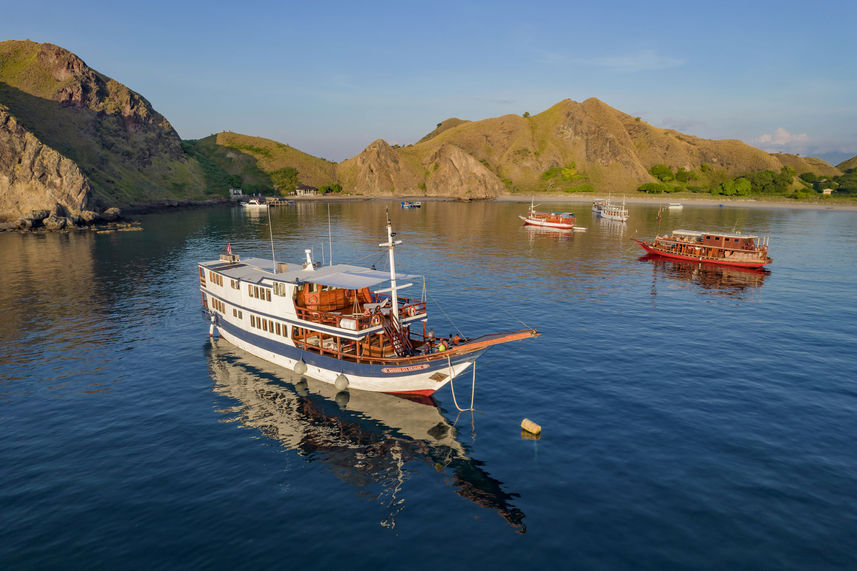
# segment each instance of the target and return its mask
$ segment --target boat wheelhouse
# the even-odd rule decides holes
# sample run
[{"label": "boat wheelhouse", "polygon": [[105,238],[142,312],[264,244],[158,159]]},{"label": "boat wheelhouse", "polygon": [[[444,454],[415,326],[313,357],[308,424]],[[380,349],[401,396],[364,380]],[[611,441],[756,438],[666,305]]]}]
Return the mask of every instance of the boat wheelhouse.
[{"label": "boat wheelhouse", "polygon": [[[322,266],[312,260],[310,250],[306,250],[306,261],[302,264],[285,264],[258,258],[242,259],[236,254],[221,254],[220,259],[198,263],[203,306],[211,321],[210,335],[216,329],[221,337],[248,352],[276,364],[335,385],[340,391],[349,388],[380,392],[430,395],[468,368],[492,345],[538,336],[534,329],[486,335],[476,338],[435,339],[427,326],[427,308],[425,300],[400,297],[397,291],[413,284],[398,285],[400,280],[414,280],[421,276],[396,274],[393,250],[397,244],[388,218],[387,231],[388,241],[379,245],[389,250],[390,272],[343,264]],[[386,281],[389,288],[375,289]]]},{"label": "boat wheelhouse", "polygon": [[573,213],[552,211],[548,212],[542,212],[534,210],[536,206],[532,201],[530,208],[526,216],[519,215],[519,218],[523,220],[525,225],[529,225],[562,230],[572,230],[575,224],[575,216]]},{"label": "boat wheelhouse", "polygon": [[674,230],[671,234],[657,235],[652,242],[633,238],[648,253],[675,259],[747,268],[761,268],[773,261],[768,254],[768,237],[760,240],[758,236],[740,233],[707,232],[690,230]]}]

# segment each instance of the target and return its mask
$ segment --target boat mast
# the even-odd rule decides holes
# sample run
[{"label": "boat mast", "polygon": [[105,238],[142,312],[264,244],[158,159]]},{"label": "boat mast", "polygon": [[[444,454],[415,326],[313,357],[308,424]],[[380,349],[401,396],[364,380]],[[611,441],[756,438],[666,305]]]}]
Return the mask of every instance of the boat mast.
[{"label": "boat mast", "polygon": [[399,310],[395,269],[394,250],[395,246],[401,244],[401,240],[394,241],[393,237],[397,234],[393,233],[388,209],[385,209],[387,216],[387,226],[386,224],[388,242],[379,244],[379,247],[388,247],[390,264],[390,275],[392,302],[392,310],[395,317],[395,323],[399,324]]}]

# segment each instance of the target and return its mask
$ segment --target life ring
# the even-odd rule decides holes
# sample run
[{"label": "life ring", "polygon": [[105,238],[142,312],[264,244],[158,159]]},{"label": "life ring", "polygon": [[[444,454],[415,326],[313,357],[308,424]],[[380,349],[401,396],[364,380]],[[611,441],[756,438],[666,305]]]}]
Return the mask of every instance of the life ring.
[{"label": "life ring", "polygon": [[381,322],[381,317],[378,313],[372,317],[371,321],[372,325],[379,325]]},{"label": "life ring", "polygon": [[407,308],[407,315],[410,316],[414,316],[417,314],[417,310],[416,306],[412,306]]},{"label": "life ring", "polygon": [[318,296],[314,294],[311,294],[307,296],[307,303],[311,305],[319,304],[318,303]]}]

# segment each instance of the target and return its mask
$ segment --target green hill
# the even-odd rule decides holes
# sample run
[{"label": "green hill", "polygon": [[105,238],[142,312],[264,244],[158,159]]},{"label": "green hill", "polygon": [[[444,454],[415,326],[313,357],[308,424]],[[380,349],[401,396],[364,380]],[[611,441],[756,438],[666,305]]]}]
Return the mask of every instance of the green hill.
[{"label": "green hill", "polygon": [[312,156],[287,145],[272,140],[229,132],[222,132],[202,139],[184,141],[185,149],[192,156],[198,159],[205,168],[209,186],[219,191],[232,187],[241,187],[246,192],[270,193],[276,189],[286,193],[301,185],[320,187],[334,184],[336,180],[336,163]]},{"label": "green hill", "polygon": [[837,167],[840,171],[845,172],[857,168],[857,155],[843,162],[838,164]]}]

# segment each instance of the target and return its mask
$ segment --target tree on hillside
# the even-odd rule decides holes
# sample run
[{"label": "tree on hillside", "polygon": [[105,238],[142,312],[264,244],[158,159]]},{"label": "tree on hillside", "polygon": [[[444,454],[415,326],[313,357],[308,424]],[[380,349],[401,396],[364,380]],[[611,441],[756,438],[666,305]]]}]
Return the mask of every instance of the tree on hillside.
[{"label": "tree on hillside", "polygon": [[672,169],[668,166],[664,164],[656,164],[649,169],[649,173],[654,177],[663,182],[669,182],[675,179],[675,175],[673,174]]},{"label": "tree on hillside", "polygon": [[292,167],[285,167],[270,173],[270,178],[274,187],[280,195],[285,195],[293,191],[299,183],[298,178],[298,170]]}]

